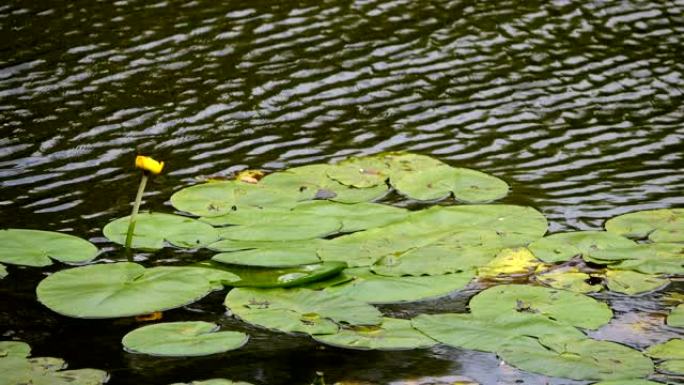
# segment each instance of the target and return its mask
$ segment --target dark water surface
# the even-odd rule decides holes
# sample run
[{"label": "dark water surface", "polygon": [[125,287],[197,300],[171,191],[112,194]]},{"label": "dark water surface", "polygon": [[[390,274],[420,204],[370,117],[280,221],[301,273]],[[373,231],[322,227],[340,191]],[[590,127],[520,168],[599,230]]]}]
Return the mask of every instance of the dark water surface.
[{"label": "dark water surface", "polygon": [[[168,196],[202,176],[225,176],[244,168],[276,169],[317,162],[329,162],[355,155],[402,149],[432,155],[454,166],[476,168],[507,180],[513,191],[503,202],[535,206],[549,218],[552,230],[599,229],[606,218],[634,210],[684,205],[684,1],[454,1],[397,0],[393,1],[32,1],[6,0],[0,6],[0,226],[65,231],[91,239],[106,251],[101,258],[119,258],[99,230],[111,219],[127,215],[139,179],[131,164],[137,151],[167,161],[166,175],[154,179],[146,195],[146,209],[170,211]],[[28,341],[36,354],[63,357],[75,368],[90,366],[110,371],[113,384],[157,384],[219,376],[261,384],[308,384],[316,371],[324,371],[328,381],[359,380],[398,384],[439,382],[467,374],[483,384],[574,384],[523,373],[501,365],[494,355],[441,347],[426,351],[394,352],[360,352],[323,348],[308,339],[255,330],[224,315],[221,292],[187,308],[167,313],[166,319],[205,319],[250,332],[252,340],[244,349],[222,355],[192,359],[154,359],[123,353],[118,340],[134,326],[130,321],[80,321],[60,317],[36,303],[33,289],[44,273],[63,266],[45,269],[10,268],[10,276],[0,281],[0,333]],[[662,331],[662,292],[635,298],[607,297],[617,313],[615,324],[600,330],[598,337],[624,341],[638,348],[672,337],[676,331]],[[423,310],[463,309],[460,297],[414,305]],[[206,257],[165,250],[149,262]],[[647,337],[629,339],[630,324],[640,324]],[[664,292],[683,291],[680,282]],[[400,315],[412,308],[387,309]]]}]

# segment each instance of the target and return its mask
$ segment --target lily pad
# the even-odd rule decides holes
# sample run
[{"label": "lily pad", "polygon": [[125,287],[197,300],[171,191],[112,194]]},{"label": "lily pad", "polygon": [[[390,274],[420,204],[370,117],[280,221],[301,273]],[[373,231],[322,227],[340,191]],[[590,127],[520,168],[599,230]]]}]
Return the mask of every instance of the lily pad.
[{"label": "lily pad", "polygon": [[291,214],[277,218],[264,218],[244,225],[230,226],[218,229],[221,238],[226,239],[246,241],[284,241],[299,240],[319,238],[338,232],[342,228],[342,224],[338,219],[329,217],[318,218],[310,215],[302,215]]},{"label": "lily pad", "polygon": [[649,347],[646,351],[646,354],[651,357],[664,361],[658,364],[658,369],[665,372],[679,374],[684,374],[684,339],[679,338],[677,339],[672,339],[666,342]]},{"label": "lily pad", "polygon": [[287,267],[317,263],[321,262],[316,253],[316,251],[309,248],[285,248],[281,249],[257,249],[243,250],[215,255],[212,260],[223,263],[251,266],[270,267]]},{"label": "lily pad", "polygon": [[271,191],[275,191],[286,196],[292,196],[297,202],[320,199],[325,199],[345,203],[369,202],[380,198],[387,194],[388,186],[380,184],[369,188],[357,188],[344,185],[328,177],[328,173],[334,166],[322,164],[315,164],[293,168],[268,175],[261,180],[259,185],[265,187]]},{"label": "lily pad", "polygon": [[29,356],[31,351],[30,345],[24,342],[18,341],[0,341],[0,358],[5,357],[15,357],[24,358]]},{"label": "lily pad", "polygon": [[577,231],[575,232],[557,233],[543,238],[530,244],[529,248],[536,257],[545,262],[552,263],[557,262],[568,261],[573,257],[578,255],[583,256],[601,250],[612,248],[627,248],[636,245],[633,241],[618,235],[611,233],[599,231]]},{"label": "lily pad", "polygon": [[453,347],[491,352],[495,352],[507,343],[513,343],[522,337],[529,336],[541,337],[545,335],[562,334],[581,338],[585,335],[574,327],[537,315],[524,315],[516,313],[505,313],[487,318],[477,317],[472,314],[456,313],[429,314],[421,314],[412,320],[413,326],[425,334],[443,343]]},{"label": "lily pad", "polygon": [[328,262],[312,264],[283,268],[268,268],[227,265],[217,262],[203,262],[194,266],[199,268],[228,273],[238,279],[223,280],[224,285],[239,287],[256,287],[263,288],[292,287],[299,286],[323,280],[337,275],[346,268],[346,264],[339,262]]},{"label": "lily pad", "polygon": [[668,373],[680,375],[684,374],[684,360],[667,360],[657,365],[658,371]]},{"label": "lily pad", "polygon": [[670,283],[669,279],[659,277],[627,270],[614,270],[610,269],[606,272],[607,284],[608,289],[614,292],[630,295],[640,294],[650,292],[664,287]]},{"label": "lily pad", "polygon": [[505,249],[498,253],[494,259],[478,268],[478,276],[482,278],[494,278],[502,276],[530,275],[542,263],[526,248],[518,248],[516,249]]},{"label": "lily pad", "polygon": [[389,205],[367,202],[348,204],[323,200],[318,200],[300,203],[292,209],[293,214],[308,215],[318,218],[334,218],[342,222],[341,232],[354,232],[372,228],[385,226],[392,223],[398,222],[407,218],[410,212],[405,209]]},{"label": "lily pad", "polygon": [[6,229],[0,231],[0,262],[11,264],[38,267],[51,265],[53,259],[66,263],[79,264],[91,261],[96,257],[98,250],[92,243],[72,235],[48,231],[21,229]]},{"label": "lily pad", "polygon": [[684,327],[684,304],[680,304],[672,310],[667,319],[667,325],[675,327]]},{"label": "lily pad", "polygon": [[[170,214],[154,213],[142,213],[137,216],[135,229],[132,241],[132,248],[147,250],[155,250],[163,248],[165,240],[175,246],[183,248],[194,248],[206,246],[219,240],[218,231],[208,224],[190,218]],[[129,217],[123,217],[109,223],[103,228],[103,233],[110,241],[124,245],[128,229]]]},{"label": "lily pad", "polygon": [[328,345],[350,349],[365,350],[403,350],[412,349],[429,348],[435,345],[436,341],[428,337],[411,326],[411,320],[396,319],[384,317],[381,325],[373,326],[355,326],[343,327],[338,333],[334,334],[314,336],[317,341]]},{"label": "lily pad", "polygon": [[382,304],[412,302],[444,296],[454,291],[462,289],[470,282],[474,275],[472,272],[458,273],[434,276],[408,277],[383,276],[372,273],[368,268],[355,268],[344,270],[345,275],[353,277],[351,281],[323,289],[327,292],[343,294],[353,299],[375,304]]},{"label": "lily pad", "polygon": [[650,243],[648,244],[640,244],[625,248],[612,248],[604,250],[595,251],[588,256],[589,260],[597,263],[610,264],[614,267],[625,270],[632,270],[648,274],[684,274],[684,244],[670,243]]},{"label": "lily pad", "polygon": [[252,385],[251,383],[245,382],[240,381],[236,382],[230,380],[222,379],[209,379],[207,380],[197,381],[193,381],[189,383],[175,383],[170,385]]},{"label": "lily pad", "polygon": [[591,385],[664,385],[664,383],[651,381],[640,379],[629,380],[625,380],[621,379],[621,380],[602,381],[600,382],[594,383]]},{"label": "lily pad", "polygon": [[604,287],[600,284],[590,284],[591,279],[592,277],[588,274],[581,272],[575,268],[570,268],[572,269],[556,270],[535,275],[535,279],[545,285],[557,289],[566,290],[581,293],[588,293],[601,291]]},{"label": "lily pad", "polygon": [[122,343],[128,352],[159,356],[199,356],[219,353],[240,348],[247,342],[248,336],[244,333],[233,331],[218,331],[220,326],[209,322],[196,321],[192,322],[174,322],[153,324],[136,329],[123,336]]},{"label": "lily pad", "polygon": [[590,329],[596,329],[605,324],[612,318],[612,312],[607,305],[588,296],[579,293],[536,286],[520,285],[501,285],[489,288],[479,293],[470,300],[469,307],[472,313],[478,317],[494,317],[505,312],[512,313],[540,315],[570,325]]},{"label": "lily pad", "polygon": [[286,332],[301,332],[311,334],[335,334],[338,330],[338,324],[361,325],[379,325],[382,321],[381,313],[375,308],[369,304],[351,299],[341,294],[299,288],[295,289],[258,289],[238,288],[230,291],[226,298],[225,303],[232,313],[244,321],[271,329],[275,329]]},{"label": "lily pad", "polygon": [[203,297],[214,289],[208,280],[197,271],[193,271],[179,267],[155,267],[147,269],[135,263],[124,262],[117,263],[92,265],[62,270],[47,277],[39,283],[36,290],[39,301],[52,310],[63,315],[79,318],[107,318],[133,316],[171,309],[189,304]]},{"label": "lily pad", "polygon": [[507,363],[520,369],[545,375],[580,380],[610,380],[623,378],[627,379],[647,376],[653,372],[653,365],[650,359],[644,356],[639,352],[626,346],[612,342],[570,337],[560,335],[546,335],[536,339],[529,338],[517,340],[502,348],[497,351],[498,355]]},{"label": "lily pad", "polygon": [[684,209],[657,209],[634,212],[622,215],[613,218],[607,221],[605,225],[606,230],[610,232],[632,238],[642,239],[647,237],[654,242],[684,242]]},{"label": "lily pad", "polygon": [[5,266],[0,264],[0,280],[8,275],[8,273]]},{"label": "lily pad", "polygon": [[383,161],[381,157],[361,157],[357,158],[349,158],[330,168],[327,172],[328,177],[344,185],[360,188],[364,188],[373,187],[378,185],[385,184],[389,177],[390,171],[388,164]]}]

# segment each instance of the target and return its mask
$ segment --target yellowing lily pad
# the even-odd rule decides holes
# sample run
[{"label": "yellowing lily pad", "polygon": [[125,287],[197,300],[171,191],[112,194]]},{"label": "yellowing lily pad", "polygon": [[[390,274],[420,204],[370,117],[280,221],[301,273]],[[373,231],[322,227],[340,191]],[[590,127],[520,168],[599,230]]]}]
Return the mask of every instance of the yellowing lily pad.
[{"label": "yellowing lily pad", "polygon": [[338,324],[342,323],[350,325],[379,325],[382,321],[381,313],[371,305],[352,299],[340,294],[298,288],[294,289],[258,289],[238,288],[230,291],[226,297],[225,304],[233,314],[246,322],[272,329],[288,332],[299,332],[311,334],[335,334],[338,330]]},{"label": "yellowing lily pad", "polygon": [[520,369],[550,376],[581,380],[598,380],[631,379],[647,376],[653,372],[653,365],[650,359],[644,356],[640,352],[623,345],[612,342],[595,340],[586,338],[580,339],[560,334],[556,335],[546,335],[536,339],[529,338],[515,341],[500,349],[496,352],[505,362]]},{"label": "yellowing lily pad", "polygon": [[633,241],[618,235],[611,233],[599,231],[577,231],[575,232],[557,233],[543,238],[530,244],[529,248],[536,257],[545,262],[551,263],[570,260],[573,256],[583,256],[599,250],[614,248],[627,248],[636,245]]},{"label": "yellowing lily pad", "polygon": [[481,278],[496,278],[502,276],[528,275],[535,271],[541,263],[527,248],[519,248],[515,249],[505,249],[498,253],[495,258],[488,263],[478,268],[478,276]]},{"label": "yellowing lily pad", "polygon": [[[218,231],[211,226],[191,218],[169,214],[155,213],[142,213],[137,216],[135,229],[132,240],[132,248],[147,250],[156,250],[164,247],[164,241],[168,241],[172,245],[183,248],[193,248],[204,247],[219,240]],[[123,245],[125,243],[129,222],[129,217],[123,217],[108,223],[103,230],[103,234],[111,241]]]},{"label": "yellowing lily pad", "polygon": [[666,342],[649,347],[645,352],[649,356],[663,361],[658,364],[659,371],[678,374],[684,374],[684,339],[679,338],[677,339],[672,339]]},{"label": "yellowing lily pad", "polygon": [[606,230],[610,232],[632,238],[642,239],[648,237],[652,242],[675,243],[684,242],[684,209],[657,209],[634,212],[622,215],[613,218],[607,221],[605,225]]},{"label": "yellowing lily pad", "polygon": [[56,232],[24,229],[6,229],[0,231],[0,262],[11,264],[38,267],[51,265],[53,259],[66,263],[78,264],[88,262],[96,257],[98,250],[92,243],[75,236]]},{"label": "yellowing lily pad", "polygon": [[174,322],[153,324],[136,329],[123,336],[122,343],[128,352],[159,356],[199,356],[219,353],[240,348],[247,342],[248,336],[244,333],[233,331],[218,331],[220,326],[209,322],[196,321],[192,322]]},{"label": "yellowing lily pad", "polygon": [[350,349],[363,350],[401,350],[427,348],[434,346],[437,342],[412,327],[410,320],[406,320],[384,317],[381,325],[363,326],[354,326],[344,327],[335,334],[313,336],[318,341],[328,345]]},{"label": "yellowing lily pad", "polygon": [[547,286],[558,289],[581,293],[588,293],[601,291],[604,287],[600,284],[590,284],[590,282],[592,277],[588,274],[581,272],[575,268],[569,269],[558,269],[538,274],[534,277],[537,281],[542,283]]},{"label": "yellowing lily pad", "polygon": [[494,317],[505,312],[522,314],[539,315],[570,325],[590,329],[596,329],[605,324],[612,318],[612,312],[607,305],[588,296],[579,293],[536,286],[520,285],[499,285],[487,289],[474,296],[469,303],[469,307],[474,316],[481,317]]},{"label": "yellowing lily pad", "polygon": [[607,286],[610,291],[631,295],[641,294],[653,291],[664,287],[670,283],[670,280],[665,278],[660,278],[656,276],[625,270],[616,270],[610,269],[606,272]]},{"label": "yellowing lily pad", "polygon": [[38,284],[36,291],[39,301],[52,310],[63,315],[79,318],[108,318],[132,316],[175,308],[194,302],[203,297],[215,288],[210,281],[197,271],[186,269],[182,267],[155,267],[147,269],[135,263],[124,262],[118,263],[92,265],[62,270],[47,277]]},{"label": "yellowing lily pad", "polygon": [[667,319],[667,325],[675,327],[680,327],[684,328],[684,304],[680,304],[672,310]]}]

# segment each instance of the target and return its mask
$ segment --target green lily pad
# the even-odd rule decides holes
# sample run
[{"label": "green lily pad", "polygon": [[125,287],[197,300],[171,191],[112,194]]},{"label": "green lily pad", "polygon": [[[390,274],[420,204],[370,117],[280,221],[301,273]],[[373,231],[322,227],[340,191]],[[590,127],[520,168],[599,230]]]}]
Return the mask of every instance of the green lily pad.
[{"label": "green lily pad", "polygon": [[494,317],[505,312],[512,313],[541,315],[565,324],[590,329],[596,329],[605,324],[612,318],[612,312],[608,305],[583,294],[537,286],[519,285],[502,285],[489,288],[475,295],[469,302],[469,308],[476,317]]},{"label": "green lily pad", "polygon": [[56,232],[24,229],[6,229],[0,231],[0,262],[11,264],[38,267],[51,265],[53,259],[66,263],[78,264],[88,262],[96,257],[98,250],[92,243],[75,236]]},{"label": "green lily pad", "polygon": [[621,379],[621,380],[602,381],[600,382],[594,383],[591,385],[664,385],[664,383],[651,381],[640,379],[629,380],[625,380]]},{"label": "green lily pad", "polygon": [[328,171],[336,167],[331,165],[318,164],[293,168],[268,175],[261,180],[259,185],[283,195],[292,197],[298,202],[319,199],[325,199],[345,203],[369,202],[380,198],[387,194],[388,186],[380,184],[369,188],[357,188],[344,185],[328,177]]},{"label": "green lily pad", "polygon": [[606,230],[610,232],[632,238],[642,239],[647,237],[654,242],[684,242],[684,209],[657,209],[634,212],[622,215],[612,218],[605,223]]},{"label": "green lily pad", "polygon": [[453,347],[490,352],[495,352],[507,343],[513,343],[522,337],[529,336],[541,337],[545,335],[562,334],[581,338],[585,335],[574,327],[537,315],[525,315],[517,313],[504,313],[497,316],[485,318],[477,317],[472,314],[456,313],[429,314],[421,314],[412,320],[413,326],[425,334],[438,341]]},{"label": "green lily pad", "polygon": [[588,256],[588,260],[598,263],[610,264],[614,267],[625,270],[632,270],[648,274],[684,274],[684,244],[670,243],[651,243],[647,244],[638,244],[630,247],[622,248],[612,248],[604,250],[595,251]]},{"label": "green lily pad", "polygon": [[[163,248],[165,240],[175,246],[185,248],[196,248],[208,245],[219,240],[218,231],[208,224],[190,218],[170,214],[154,213],[142,213],[137,216],[135,229],[132,241],[132,248],[147,250],[155,250]],[[123,245],[128,231],[129,217],[123,217],[108,223],[103,230],[103,234],[111,241]]]},{"label": "green lily pad", "polygon": [[316,250],[322,241],[314,239],[312,240],[290,241],[250,241],[225,239],[211,244],[207,247],[212,250],[222,252],[230,252],[255,249],[285,249],[289,248],[304,249],[310,248]]},{"label": "green lily pad", "polygon": [[19,341],[0,341],[0,358],[5,357],[15,357],[24,358],[29,356],[31,351],[30,347],[27,343]]},{"label": "green lily pad", "polygon": [[364,202],[349,204],[322,200],[310,201],[300,203],[292,209],[293,214],[308,215],[318,218],[334,218],[340,221],[342,224],[341,232],[354,232],[377,227],[380,227],[406,219],[410,213],[408,210],[401,208],[389,205],[368,202]]},{"label": "green lily pad", "polygon": [[117,263],[92,265],[62,270],[47,277],[39,283],[36,290],[39,301],[52,310],[63,315],[79,318],[107,318],[133,316],[171,309],[189,304],[203,297],[214,289],[207,278],[198,272],[180,267],[155,267],[147,269],[135,263]]},{"label": "green lily pad", "polygon": [[222,379],[209,379],[207,380],[197,381],[193,381],[189,383],[175,383],[170,385],[252,385],[251,383],[245,382],[240,381],[236,382],[230,380]]},{"label": "green lily pad", "polygon": [[237,279],[223,280],[224,285],[239,287],[256,287],[263,288],[292,287],[299,286],[323,280],[337,275],[346,268],[346,264],[339,262],[328,262],[296,266],[284,268],[268,268],[228,265],[217,262],[202,262],[194,266],[198,268],[222,272],[229,273],[233,276],[237,276]]},{"label": "green lily pad", "polygon": [[614,292],[630,295],[640,294],[650,292],[664,287],[670,283],[669,279],[659,277],[627,270],[614,270],[610,269],[606,272],[607,284],[608,289]]},{"label": "green lily pad", "polygon": [[248,241],[282,241],[301,240],[319,238],[335,233],[341,230],[342,224],[338,219],[329,217],[318,218],[310,215],[306,215],[288,214],[290,215],[273,218],[266,217],[244,225],[231,226],[220,228],[219,232],[221,239],[226,239]]},{"label": "green lily pad", "polygon": [[315,340],[328,345],[350,349],[365,350],[403,350],[412,349],[429,348],[435,345],[436,341],[428,337],[412,327],[410,320],[397,319],[384,317],[381,325],[373,326],[353,326],[341,328],[338,333],[334,334],[314,336]]},{"label": "green lily pad", "polygon": [[257,249],[243,250],[215,255],[212,260],[223,263],[251,266],[270,267],[288,267],[316,263],[321,262],[316,253],[316,251],[309,248],[286,248],[282,249]]},{"label": "green lily pad", "polygon": [[192,322],[174,322],[153,324],[136,329],[123,336],[122,343],[128,352],[159,356],[168,356],[172,357],[187,356],[201,356],[224,352],[242,347],[248,341],[248,336],[244,333],[233,331],[218,331],[220,326],[209,322],[196,321]]},{"label": "green lily pad", "polygon": [[377,304],[382,304],[411,302],[441,297],[454,291],[462,289],[470,282],[474,275],[472,272],[457,273],[435,276],[405,277],[383,276],[372,273],[368,268],[356,268],[344,270],[345,275],[353,277],[351,281],[325,288],[324,291],[332,293],[340,293],[356,300]]},{"label": "green lily pad", "polygon": [[0,280],[8,275],[8,273],[5,266],[0,264]]},{"label": "green lily pad", "polygon": [[327,173],[328,177],[344,185],[360,188],[366,188],[373,187],[378,185],[385,184],[389,176],[390,172],[388,164],[378,157],[360,157],[358,158],[349,158],[328,169]]},{"label": "green lily pad", "polygon": [[299,288],[295,289],[264,289],[238,288],[230,291],[226,298],[225,303],[232,313],[246,322],[286,332],[301,332],[311,334],[335,334],[338,330],[338,324],[343,323],[351,325],[379,325],[383,320],[380,312],[369,304],[351,299],[341,294]]},{"label": "green lily pad", "polygon": [[684,374],[684,360],[667,360],[657,365],[658,371],[662,372],[675,374],[680,375]]},{"label": "green lily pad", "polygon": [[684,327],[684,304],[680,304],[672,310],[667,319],[667,325],[675,327]]},{"label": "green lily pad", "polygon": [[535,279],[545,285],[557,289],[566,290],[581,293],[588,293],[601,291],[604,287],[600,284],[589,284],[591,276],[576,269],[570,269],[568,270],[556,270],[536,275]]},{"label": "green lily pad", "polygon": [[498,355],[507,363],[520,369],[545,375],[580,380],[610,380],[623,378],[627,379],[647,376],[653,372],[653,365],[650,359],[634,349],[613,342],[574,338],[561,335],[546,335],[536,339],[528,338],[515,341],[497,351]]},{"label": "green lily pad", "polygon": [[583,256],[594,252],[598,250],[613,248],[627,248],[636,245],[633,241],[618,235],[611,233],[599,231],[578,231],[562,233],[552,234],[530,244],[529,248],[538,259],[550,263],[567,261],[576,256]]},{"label": "green lily pad", "polygon": [[217,217],[234,213],[251,212],[258,209],[279,207],[284,208],[289,208],[295,205],[297,201],[295,194],[288,196],[259,184],[253,184],[236,181],[227,181],[223,182],[213,182],[191,186],[178,191],[171,196],[170,201],[175,209],[204,217]]},{"label": "green lily pad", "polygon": [[672,339],[666,342],[649,347],[646,351],[646,354],[651,357],[664,361],[658,364],[659,371],[678,374],[684,374],[684,339],[679,338],[677,339]]}]

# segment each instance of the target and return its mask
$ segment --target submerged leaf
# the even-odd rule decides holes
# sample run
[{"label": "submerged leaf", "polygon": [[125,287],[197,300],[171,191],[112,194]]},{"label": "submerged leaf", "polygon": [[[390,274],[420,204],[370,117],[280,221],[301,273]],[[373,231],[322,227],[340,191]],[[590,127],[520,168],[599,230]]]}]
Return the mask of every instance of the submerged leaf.
[{"label": "submerged leaf", "polygon": [[[147,250],[155,250],[163,248],[165,240],[175,246],[185,248],[194,248],[203,247],[219,240],[218,231],[208,224],[186,217],[171,214],[153,213],[141,213],[137,217],[132,243],[132,248]],[[104,235],[111,241],[123,245],[126,239],[130,217],[123,217],[108,223],[103,230]]]},{"label": "submerged leaf", "polygon": [[341,328],[338,333],[334,334],[314,336],[314,339],[325,344],[344,348],[362,350],[401,350],[427,348],[434,346],[436,341],[428,337],[412,327],[411,321],[386,317],[382,319],[382,324],[377,326],[353,326]]},{"label": "submerged leaf", "polygon": [[[78,264],[90,261],[96,257],[98,250],[92,243],[72,235],[57,232],[23,229],[6,229],[0,231],[0,262],[19,265],[40,267],[53,264],[51,258],[62,262]],[[4,275],[0,271],[0,278]],[[4,267],[2,269],[6,275]]]},{"label": "submerged leaf", "polygon": [[181,322],[159,323],[138,328],[126,334],[122,339],[122,343],[128,352],[160,356],[198,356],[219,353],[240,348],[247,342],[248,336],[244,333],[233,331],[218,331],[219,326],[209,322],[196,321],[192,322]]}]

